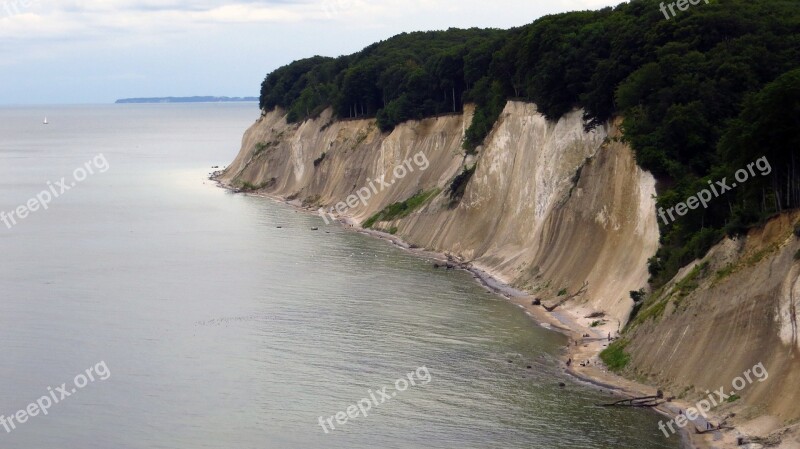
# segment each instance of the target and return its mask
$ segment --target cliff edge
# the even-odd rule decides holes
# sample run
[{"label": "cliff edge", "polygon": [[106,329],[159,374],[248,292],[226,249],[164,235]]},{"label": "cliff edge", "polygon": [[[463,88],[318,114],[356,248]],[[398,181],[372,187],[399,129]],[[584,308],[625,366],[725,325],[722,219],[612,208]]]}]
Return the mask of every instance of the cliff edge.
[{"label": "cliff edge", "polygon": [[[411,244],[452,255],[457,262],[468,263],[515,287],[531,292],[546,304],[554,305],[569,297],[566,307],[576,304],[606,313],[619,327],[624,325],[634,304],[628,293],[646,286],[648,276],[646,262],[658,246],[658,230],[655,213],[655,182],[652,176],[637,167],[631,149],[620,141],[618,127],[611,122],[587,132],[583,128],[582,111],[573,111],[555,123],[547,121],[532,103],[509,102],[483,147],[474,155],[465,155],[461,146],[472,112],[408,122],[383,135],[372,120],[333,121],[331,110],[301,124],[287,124],[281,110],[270,111],[246,132],[241,152],[220,179],[224,182],[243,189],[257,189],[323,211],[328,215],[364,222],[383,211],[385,219],[372,219],[372,227],[394,232]],[[369,199],[345,210],[344,205],[366,187],[371,191]],[[395,215],[386,207],[406,202],[414,205]],[[405,163],[407,173],[401,178],[396,175]],[[407,163],[415,158],[425,164]],[[374,189],[376,178],[384,182]]]},{"label": "cliff edge", "polygon": [[[568,113],[556,122],[547,121],[534,104],[511,101],[507,105],[488,137],[474,154],[465,154],[461,144],[474,111],[403,123],[389,133],[381,133],[374,120],[335,120],[330,108],[316,118],[290,125],[280,108],[264,114],[244,135],[241,152],[218,180],[243,191],[258,191],[319,212],[327,224],[337,219],[396,234],[411,245],[450,255],[451,264],[469,265],[531,295],[514,300],[531,311],[543,310],[532,301],[565,313],[577,339],[589,334],[588,345],[577,347],[571,355],[596,360],[607,333],[620,337],[616,343],[627,364],[621,371],[627,377],[662,389],[676,401],[665,410],[675,415],[733,381],[759,364],[769,378],[754,380],[713,407],[707,421],[737,427],[736,431],[694,434],[704,429],[696,422],[688,427],[696,447],[734,447],[747,442],[751,448],[771,446],[800,447],[795,426],[800,420],[800,403],[797,399],[798,365],[797,309],[800,243],[793,231],[800,214],[783,214],[741,239],[721,241],[703,260],[695,261],[637,308],[629,293],[648,287],[647,261],[658,250],[659,234],[655,206],[656,183],[652,175],[637,166],[632,149],[621,138],[618,122],[608,122],[587,132],[579,109]],[[603,369],[575,367],[575,374],[606,380],[613,377]],[[622,392],[643,391],[618,384]]]}]

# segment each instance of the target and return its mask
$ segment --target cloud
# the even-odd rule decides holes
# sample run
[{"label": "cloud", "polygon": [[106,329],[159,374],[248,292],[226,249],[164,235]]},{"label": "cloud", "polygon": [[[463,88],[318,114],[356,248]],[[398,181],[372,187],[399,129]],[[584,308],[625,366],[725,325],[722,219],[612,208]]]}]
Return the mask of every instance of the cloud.
[{"label": "cloud", "polygon": [[[442,12],[460,13],[474,13],[482,11],[497,11],[498,5],[476,0],[438,0],[434,2],[427,0],[297,0],[240,0],[233,2],[219,0],[0,0],[0,38],[20,40],[63,37],[71,39],[101,37],[109,33],[153,33],[162,30],[171,32],[218,24],[278,24],[325,21],[346,23],[350,26],[373,27],[385,21],[403,17],[421,17],[428,14],[437,15],[446,29],[447,16],[441,16]],[[541,11],[545,13],[578,9],[597,8],[609,4],[608,0],[555,0],[546,4],[532,5],[529,0],[509,0],[502,8],[512,17],[524,16],[526,12]]]},{"label": "cloud", "polygon": [[159,31],[190,30],[196,27],[212,24],[251,23],[283,23],[325,19],[322,2],[244,1],[233,3],[218,1],[181,2],[169,0],[92,0],[82,1],[70,0],[57,2],[42,0],[0,0],[0,38],[19,40],[39,40],[43,38],[82,38],[101,37],[109,33],[138,33]]},{"label": "cloud", "polygon": [[493,2],[477,0],[0,0],[0,67],[0,103],[108,101],[117,97],[150,96],[207,93],[239,95],[252,94],[268,71],[297,59],[317,54],[333,56],[355,52],[372,43],[403,32],[472,27],[507,28],[526,24],[543,15],[581,9],[594,9],[619,3],[613,0],[500,0]]}]

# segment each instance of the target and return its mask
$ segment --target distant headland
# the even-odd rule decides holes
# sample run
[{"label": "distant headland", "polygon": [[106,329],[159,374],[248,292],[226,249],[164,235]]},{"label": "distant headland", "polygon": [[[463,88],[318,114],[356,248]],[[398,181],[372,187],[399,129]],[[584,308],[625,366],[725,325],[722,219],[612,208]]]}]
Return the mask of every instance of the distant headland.
[{"label": "distant headland", "polygon": [[167,97],[145,98],[137,98],[119,99],[115,101],[115,104],[131,104],[154,103],[193,103],[216,102],[256,102],[260,99],[256,97],[229,97],[199,96],[195,96],[191,97]]}]

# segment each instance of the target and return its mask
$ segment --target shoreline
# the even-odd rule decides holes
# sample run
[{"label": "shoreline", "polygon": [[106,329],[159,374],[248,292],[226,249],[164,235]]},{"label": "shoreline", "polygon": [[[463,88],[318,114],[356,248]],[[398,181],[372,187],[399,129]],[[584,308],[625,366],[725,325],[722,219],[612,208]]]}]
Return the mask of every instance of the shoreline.
[{"label": "shoreline", "polygon": [[[489,292],[499,295],[521,308],[534,324],[567,336],[568,342],[559,358],[562,372],[575,381],[589,386],[621,399],[656,395],[658,388],[636,382],[608,371],[599,357],[600,352],[614,339],[618,338],[619,323],[612,320],[600,326],[591,327],[591,310],[576,304],[565,304],[556,311],[548,312],[540,305],[533,305],[534,295],[511,286],[490,271],[471,262],[465,263],[459,262],[449,254],[432,251],[409,244],[399,237],[382,231],[361,228],[358,223],[348,217],[338,217],[332,224],[337,224],[351,231],[386,241],[416,256],[439,263],[443,269],[458,269],[470,273],[475,280]],[[693,449],[733,448],[738,446],[737,437],[743,436],[734,427],[701,435],[696,432],[700,425],[704,427],[707,420],[700,417],[677,431],[674,435],[680,438],[682,448]],[[290,206],[294,209],[316,215],[316,210],[303,206],[299,202],[257,191],[241,191],[219,180],[222,171],[216,171],[207,178],[216,183],[218,187],[236,193],[267,199]],[[693,404],[673,398],[661,404],[650,408],[665,418],[665,422],[674,419]],[[720,423],[720,417],[709,414],[709,420]],[[567,366],[567,360],[573,360],[572,366]],[[708,441],[704,436],[713,436],[712,441]],[[663,397],[670,398],[666,390]],[[579,365],[581,361],[587,362],[584,366]],[[694,425],[695,431],[689,432]]]}]

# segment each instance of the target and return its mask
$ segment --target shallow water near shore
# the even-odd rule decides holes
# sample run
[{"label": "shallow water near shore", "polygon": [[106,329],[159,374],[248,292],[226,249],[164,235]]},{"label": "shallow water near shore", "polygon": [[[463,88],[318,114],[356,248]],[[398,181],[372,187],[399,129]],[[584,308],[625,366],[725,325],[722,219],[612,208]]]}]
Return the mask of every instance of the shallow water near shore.
[{"label": "shallow water near shore", "polygon": [[[102,361],[111,377],[95,380],[8,433],[0,426],[0,449],[105,447],[143,449],[259,448],[678,448],[679,437],[665,438],[657,428],[659,416],[649,411],[594,407],[611,397],[562,376],[556,358],[567,339],[532,322],[519,308],[482,288],[466,272],[434,270],[432,264],[382,241],[344,229],[264,198],[231,194],[206,179],[212,165],[228,164],[237,152],[242,133],[259,114],[255,104],[208,104],[200,105],[123,105],[0,109],[0,211],[12,211],[61,178],[72,179],[75,170],[102,153],[109,166],[99,170],[9,229],[0,222],[0,341],[2,345],[0,415],[11,416],[33,402]],[[385,386],[392,397],[340,425],[334,416]],[[397,392],[394,382],[424,367],[430,379]],[[331,417],[336,431],[319,425]]]}]

